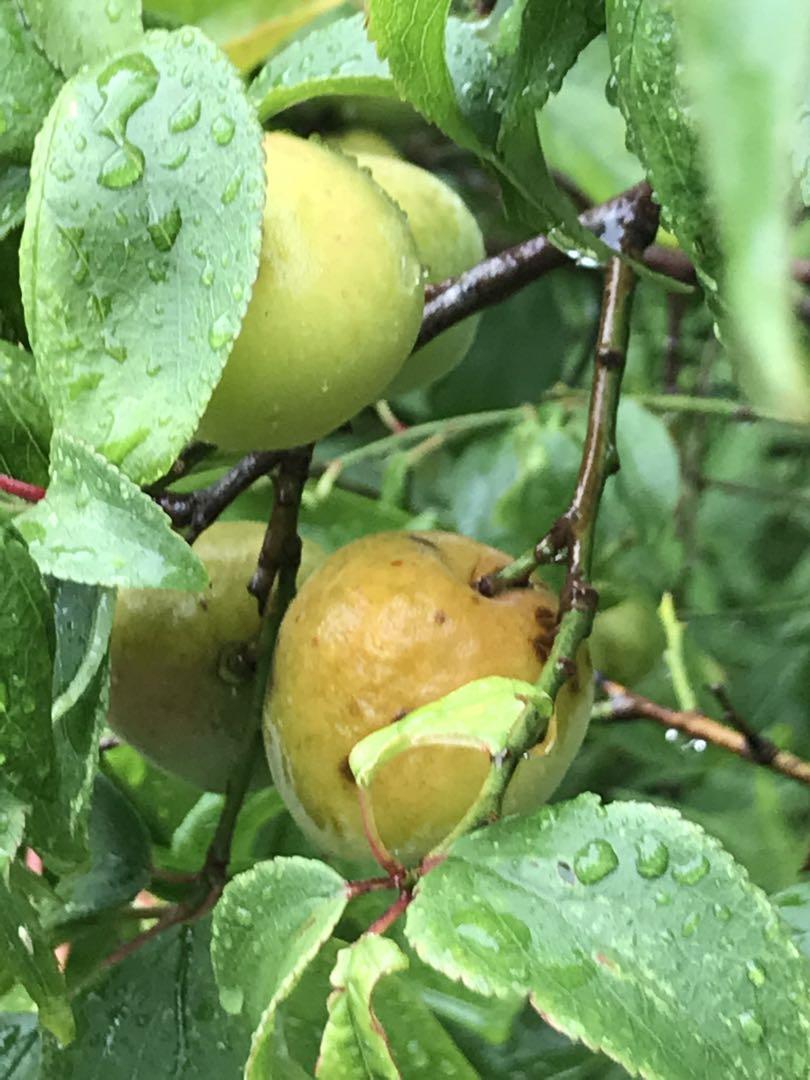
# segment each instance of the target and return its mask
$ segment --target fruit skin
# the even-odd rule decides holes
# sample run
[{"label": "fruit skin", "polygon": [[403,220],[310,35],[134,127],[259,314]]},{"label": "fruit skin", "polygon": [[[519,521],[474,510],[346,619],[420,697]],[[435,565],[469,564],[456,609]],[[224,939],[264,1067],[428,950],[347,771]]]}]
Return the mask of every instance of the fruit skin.
[{"label": "fruit skin", "polygon": [[265,134],[267,191],[259,273],[240,333],[200,424],[199,436],[228,450],[282,449],[321,438],[379,397],[409,355],[421,323],[424,296],[422,270],[414,241],[402,213],[353,159],[323,146],[282,132]]},{"label": "fruit skin", "polygon": [[[406,213],[421,261],[427,272],[427,282],[436,283],[457,275],[479,262],[485,255],[483,238],[476,219],[456,192],[431,172],[389,155],[358,153],[356,158],[359,165],[369,170],[374,179]],[[472,316],[446,331],[410,356],[386,390],[386,396],[394,396],[430,384],[448,373],[461,362],[472,344],[477,331],[479,316]]]},{"label": "fruit skin", "polygon": [[[360,538],[333,554],[307,582],[284,617],[276,652],[272,688],[267,697],[264,718],[265,741],[272,777],[298,825],[313,842],[332,854],[354,861],[368,861],[369,852],[361,822],[356,787],[346,760],[353,746],[365,735],[475,679],[493,674],[535,681],[547,655],[556,615],[556,597],[543,586],[509,591],[489,600],[471,586],[479,576],[507,563],[509,556],[464,537],[440,532],[391,532]],[[385,844],[402,861],[413,864],[450,831],[473,801],[487,772],[486,755],[472,748],[442,746],[413,748],[382,767],[370,788],[376,823]],[[564,686],[543,747],[549,754],[534,752],[519,765],[506,796],[505,812],[524,812],[544,802],[557,786],[584,738],[592,703],[592,677],[586,650],[578,658],[577,683]]]},{"label": "fruit skin", "polygon": [[383,135],[378,132],[368,128],[358,127],[352,127],[329,135],[324,138],[326,145],[345,154],[355,157],[360,154],[370,154],[400,158],[399,150]]},{"label": "fruit skin", "polygon": [[661,656],[666,645],[666,638],[654,602],[646,596],[639,595],[628,597],[611,607],[597,614],[589,640],[591,656],[595,668],[609,678],[632,687],[651,671]]},{"label": "fruit skin", "polygon": [[[264,526],[250,522],[218,522],[206,531],[193,546],[209,573],[210,582],[206,592],[199,594],[170,590],[120,590],[111,639],[111,696],[108,723],[113,730],[158,765],[207,790],[222,791],[252,726],[251,712],[252,680],[238,681],[221,677],[222,661],[230,648],[256,638],[260,624],[256,602],[246,591],[264,535]],[[317,546],[305,544],[300,581],[322,556]]]}]

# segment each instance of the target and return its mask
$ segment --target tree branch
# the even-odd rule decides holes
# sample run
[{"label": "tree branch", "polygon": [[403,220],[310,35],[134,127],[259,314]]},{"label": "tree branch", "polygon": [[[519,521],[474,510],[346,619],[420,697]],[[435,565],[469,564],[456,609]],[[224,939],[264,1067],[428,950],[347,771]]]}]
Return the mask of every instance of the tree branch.
[{"label": "tree branch", "polygon": [[[295,584],[300,561],[301,544],[297,529],[301,496],[307,476],[313,448],[308,446],[272,455],[277,466],[274,482],[276,496],[259,558],[259,563],[250,587],[257,599],[263,616],[257,648],[252,707],[255,723],[240,759],[228,781],[222,812],[202,868],[191,879],[190,886],[197,886],[190,898],[165,909],[156,923],[111,953],[102,964],[107,967],[117,963],[170,927],[199,919],[216,905],[227,882],[233,835],[241,808],[248,790],[256,761],[263,753],[261,727],[266,693],[277,636],[286,611],[295,594]],[[273,605],[267,602],[277,578],[279,583]],[[233,485],[238,486],[251,469],[245,468]],[[261,466],[271,467],[266,456]],[[250,454],[243,462],[260,456]]]},{"label": "tree branch", "polygon": [[675,729],[695,739],[701,739],[747,760],[804,784],[810,785],[810,763],[787,751],[780,750],[767,740],[756,734],[757,747],[752,745],[750,731],[742,732],[695,711],[674,710],[658,704],[610,680],[603,680],[601,684],[608,700],[594,710],[594,718],[608,722],[620,722],[644,719],[653,721],[668,729]]},{"label": "tree branch", "polygon": [[253,451],[244,457],[221,477],[209,486],[186,493],[160,492],[154,495],[155,501],[170,518],[175,528],[184,530],[190,544],[221,515],[223,511],[258,479],[268,473],[282,460],[283,452],[275,451]]}]

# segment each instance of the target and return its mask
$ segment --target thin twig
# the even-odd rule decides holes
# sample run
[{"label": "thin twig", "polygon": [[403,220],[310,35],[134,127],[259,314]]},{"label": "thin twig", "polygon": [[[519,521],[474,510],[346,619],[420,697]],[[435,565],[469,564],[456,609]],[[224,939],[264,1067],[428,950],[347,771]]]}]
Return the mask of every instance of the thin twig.
[{"label": "thin twig", "polygon": [[308,476],[313,450],[313,444],[284,452],[274,479],[275,496],[273,509],[270,521],[259,556],[257,567],[249,586],[249,591],[258,601],[260,612],[264,614],[276,577],[293,567],[293,580],[292,585],[294,594],[294,576],[300,561],[300,540],[297,533],[298,514],[304,486]]},{"label": "thin twig", "polygon": [[194,468],[208,457],[216,449],[214,445],[201,441],[196,441],[187,445],[172,465],[168,472],[145,488],[146,493],[154,497],[160,494],[169,486],[185,476]]},{"label": "thin twig", "polygon": [[275,451],[253,451],[244,457],[221,477],[209,486],[186,493],[162,492],[155,495],[155,500],[169,517],[176,528],[183,529],[190,544],[207,528],[211,525],[232,502],[258,479],[271,471],[282,460],[283,452]]},{"label": "thin twig", "polygon": [[[620,389],[625,362],[636,275],[630,264],[618,257],[611,261],[606,273],[585,443],[576,487],[569,509],[558,519],[531,555],[537,564],[565,551],[568,572],[560,597],[559,622],[551,651],[536,683],[536,695],[526,703],[501,752],[494,756],[478,797],[456,828],[429,854],[428,859],[445,853],[459,836],[495,820],[500,815],[504,793],[523,754],[540,741],[551,718],[558,693],[567,681],[576,682],[578,675],[577,658],[581,644],[591,630],[598,597],[589,581],[597,516],[606,478],[616,466],[615,429]],[[646,185],[638,186],[635,204],[623,221],[622,249],[634,255],[645,248],[657,228],[658,210]],[[508,572],[505,580],[493,574],[478,582],[484,595],[494,595],[516,581],[516,575]],[[518,560],[521,574],[526,574],[525,560]]]},{"label": "thin twig", "polygon": [[39,501],[45,497],[46,492],[44,488],[21,480],[16,479],[6,474],[0,474],[0,491],[30,503],[34,503]]},{"label": "thin twig", "polygon": [[763,765],[769,765],[778,753],[778,747],[771,741],[752,728],[748,722],[741,717],[732,704],[727,688],[722,683],[715,683],[708,688],[715,697],[723,710],[723,718],[726,724],[740,732],[745,738],[750,757],[757,763]]},{"label": "thin twig", "polygon": [[610,680],[603,680],[602,685],[608,700],[594,710],[594,717],[602,721],[617,722],[645,719],[653,721],[666,728],[679,731],[693,739],[701,739],[708,743],[731,752],[747,760],[804,784],[810,785],[810,763],[787,751],[776,749],[770,760],[763,760],[753,752],[747,735],[698,712],[678,711],[658,704]]}]

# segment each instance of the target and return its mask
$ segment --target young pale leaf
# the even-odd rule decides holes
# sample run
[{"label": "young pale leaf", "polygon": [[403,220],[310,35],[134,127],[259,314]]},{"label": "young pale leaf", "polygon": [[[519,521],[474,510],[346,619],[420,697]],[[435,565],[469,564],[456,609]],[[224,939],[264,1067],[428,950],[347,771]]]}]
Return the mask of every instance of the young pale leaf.
[{"label": "young pale leaf", "polygon": [[53,737],[58,768],[58,780],[42,789],[32,807],[28,838],[49,867],[60,873],[70,873],[88,860],[88,820],[93,783],[98,765],[98,743],[107,716],[108,704],[109,664],[103,663],[76,702],[53,721]]},{"label": "young pale leaf", "polygon": [[239,329],[257,271],[265,185],[259,124],[233,67],[200,32],[188,28],[175,33],[149,32],[138,49],[76,74],[62,90],[36,143],[20,258],[20,276],[28,328],[44,390],[56,425],[95,447],[138,483],[163,475],[195,429]]},{"label": "young pale leaf", "polygon": [[133,899],[148,884],[150,873],[150,850],[148,833],[138,814],[120,790],[102,774],[95,781],[89,820],[89,842],[90,866],[85,871],[64,877],[57,887],[57,893],[65,902],[59,916],[60,923],[83,918],[117,907]]},{"label": "young pale leaf", "polygon": [[606,0],[607,34],[613,70],[611,85],[628,126],[628,146],[643,162],[662,208],[663,219],[693,260],[707,289],[716,290],[720,261],[711,212],[707,199],[701,157],[687,93],[682,82],[682,73],[672,0]]},{"label": "young pale leaf", "polygon": [[42,571],[70,581],[111,586],[168,588],[197,591],[206,586],[205,568],[183,539],[171,530],[169,519],[147,495],[100,455],[63,432],[56,431],[51,446],[51,481],[45,498],[18,518],[19,529],[29,543],[31,552]]},{"label": "young pale leaf", "polygon": [[810,881],[804,881],[773,896],[772,901],[776,906],[781,916],[791,929],[794,940],[801,951],[810,959]]},{"label": "young pale leaf", "polygon": [[[288,997],[277,1005],[275,1016],[267,1015],[254,1041],[245,1080],[265,1080],[269,1077],[300,1078],[314,1075],[321,1050],[321,1042],[328,1018],[327,1007],[331,976],[340,951],[346,944],[332,937],[313,959]],[[409,979],[394,975],[385,978],[374,987],[374,1012],[382,1025],[394,1063],[403,1077],[447,1077],[456,1080],[478,1080],[478,1075],[423,1001]],[[333,1075],[324,1069],[323,1076]]]},{"label": "young pale leaf", "polygon": [[755,0],[678,0],[685,79],[693,91],[694,114],[699,128],[725,263],[723,287],[730,319],[729,334],[742,388],[754,403],[790,418],[810,419],[810,358],[803,356],[792,308],[792,284],[790,276],[790,216],[791,151],[810,42],[810,6],[803,0],[773,0],[765,6]]},{"label": "young pale leaf", "polygon": [[266,1010],[288,994],[309,962],[331,934],[347,903],[346,881],[323,862],[290,856],[261,863],[232,879],[215,911],[212,947],[212,959],[222,1005],[229,1013],[244,1011],[254,1026],[259,1023]]},{"label": "young pale leaf", "polygon": [[36,1013],[10,1012],[0,1014],[0,1075],[6,1080],[38,1080],[40,1074],[41,1040]]},{"label": "young pale leaf", "polygon": [[42,487],[47,484],[49,446],[51,435],[50,417],[37,377],[33,358],[29,352],[0,340],[0,472]]},{"label": "young pale leaf", "polygon": [[63,1042],[69,1041],[74,1035],[73,1017],[66,996],[65,985],[50,943],[41,926],[34,907],[21,887],[12,888],[0,878],[0,971],[13,973],[15,980],[23,985],[26,991],[37,1004],[41,1023]]},{"label": "young pale leaf", "polygon": [[0,166],[0,241],[23,222],[25,214],[25,203],[29,185],[30,176],[28,167],[23,165],[7,164]]},{"label": "young pale leaf", "polygon": [[58,73],[39,50],[19,11],[17,0],[0,0],[0,157],[24,163],[29,159],[36,135],[57,93],[62,81]]},{"label": "young pale leaf", "polygon": [[375,935],[365,935],[351,946],[340,951],[330,981],[333,991],[328,1000],[329,1018],[323,1034],[317,1072],[319,1076],[372,1077],[376,1080],[397,1080],[401,1075],[394,1062],[384,1032],[372,1006],[372,997],[376,984],[385,976],[407,968],[408,960],[393,940]]},{"label": "young pale leaf", "polygon": [[358,784],[366,788],[370,785],[377,770],[394,757],[411,748],[427,745],[456,745],[479,749],[494,757],[503,751],[516,721],[533,705],[551,704],[547,695],[540,696],[534,685],[520,680],[492,676],[474,681],[384,727],[362,739],[351,751],[349,763]]},{"label": "young pale leaf", "polygon": [[12,530],[0,527],[0,757],[3,787],[24,803],[31,804],[53,781],[56,764],[50,717],[55,637],[50,599],[36,564],[18,535]]},{"label": "young pale leaf", "polygon": [[136,44],[143,35],[141,16],[141,0],[18,0],[38,43],[51,61],[67,75],[71,75],[85,64],[90,64]]},{"label": "young pale leaf", "polygon": [[167,931],[110,970],[105,979],[73,998],[79,1036],[72,1045],[60,1049],[51,1038],[44,1041],[41,1080],[103,1076],[105,1080],[157,1080],[166,1076],[189,1080],[230,1080],[239,1076],[248,1050],[249,1031],[242,1022],[220,1012],[209,956],[210,924],[207,920]]},{"label": "young pale leaf", "polygon": [[304,37],[298,38],[279,51],[268,61],[250,87],[248,95],[262,120],[266,120],[290,106],[317,96],[361,95],[397,99],[397,94],[388,64],[379,58],[365,31],[364,16],[360,13],[315,28]]},{"label": "young pale leaf", "polygon": [[407,917],[407,937],[422,959],[481,993],[493,995],[528,994],[534,1006],[556,1028],[615,1059],[633,1073],[669,1080],[699,1076],[801,1076],[810,1054],[810,990],[807,967],[768,900],[717,842],[673,811],[642,804],[618,802],[603,808],[595,796],[587,795],[519,819],[512,818],[458,841],[445,861],[423,877]]}]

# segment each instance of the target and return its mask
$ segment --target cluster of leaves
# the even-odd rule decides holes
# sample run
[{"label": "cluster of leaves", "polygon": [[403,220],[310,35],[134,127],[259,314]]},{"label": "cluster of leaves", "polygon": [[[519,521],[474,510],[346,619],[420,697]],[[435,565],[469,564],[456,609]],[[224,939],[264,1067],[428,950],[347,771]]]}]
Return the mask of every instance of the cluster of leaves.
[{"label": "cluster of leaves", "polygon": [[[781,743],[810,754],[806,717],[810,681],[808,427],[807,345],[794,318],[789,259],[808,239],[790,228],[793,203],[809,202],[807,126],[794,123],[810,16],[802,0],[772,4],[659,0],[502,0],[483,18],[445,0],[371,0],[365,13],[337,1],[126,0],[0,0],[0,472],[48,490],[33,508],[8,499],[0,507],[0,1065],[6,1077],[301,1076],[491,1076],[803,1076],[809,1054],[808,885],[795,885],[809,818],[805,794],[767,773],[647,729],[596,727],[566,786],[587,795],[462,838],[419,885],[406,917],[386,938],[362,933],[392,899],[385,891],[362,893],[314,856],[272,788],[249,795],[238,821],[227,889],[212,918],[170,929],[108,970],[104,961],[142,929],[135,897],[183,898],[177,876],[200,868],[223,802],[161,773],[125,746],[97,759],[107,709],[108,647],[116,587],[200,589],[206,581],[201,563],[143,489],[165,474],[194,431],[240,326],[257,268],[263,195],[260,125],[285,124],[306,131],[363,120],[385,129],[413,157],[445,170],[480,210],[493,243],[543,230],[586,269],[606,260],[612,238],[588,233],[554,175],[560,169],[590,199],[602,199],[647,175],[661,201],[665,224],[697,268],[704,294],[666,300],[666,283],[644,271],[618,434],[622,470],[602,500],[595,576],[605,598],[673,592],[689,627],[683,660],[690,694],[707,710],[706,681],[729,680],[738,709]],[[363,533],[418,524],[453,528],[519,554],[568,504],[585,431],[582,374],[599,308],[590,274],[571,269],[539,282],[485,317],[477,344],[459,372],[396,405],[413,426],[390,438],[370,414],[318,447],[301,530],[332,549]],[[795,423],[736,426],[700,406],[736,398],[739,386],[755,408]],[[677,396],[661,401],[662,356],[666,337],[678,337]],[[259,486],[228,509],[231,516],[267,518],[269,493]],[[671,666],[664,655],[640,688],[672,701]],[[440,711],[425,721],[429,737],[459,720]],[[497,709],[481,740],[498,753]],[[493,175],[510,214],[494,210]]]}]

